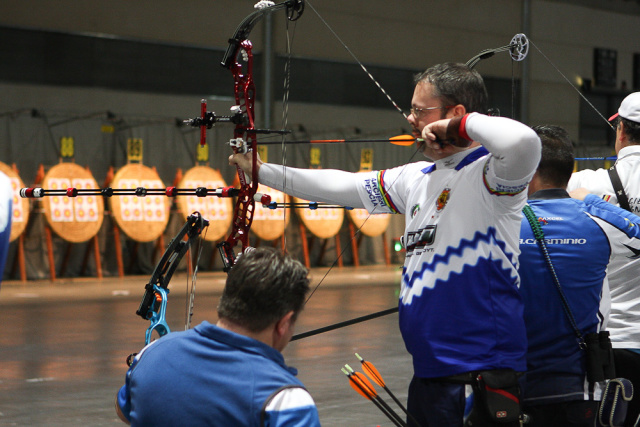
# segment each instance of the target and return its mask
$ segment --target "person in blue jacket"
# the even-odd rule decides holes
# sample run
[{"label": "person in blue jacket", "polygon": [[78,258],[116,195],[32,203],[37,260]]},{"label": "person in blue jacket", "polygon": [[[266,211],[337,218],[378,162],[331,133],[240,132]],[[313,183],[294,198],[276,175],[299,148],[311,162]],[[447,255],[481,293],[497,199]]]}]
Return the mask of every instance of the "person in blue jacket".
[{"label": "person in blue jacket", "polygon": [[[550,256],[564,294],[580,331],[584,335],[604,329],[610,307],[606,274],[610,260],[615,256],[630,257],[640,248],[640,218],[583,191],[578,195],[585,200],[571,198],[565,189],[573,171],[574,160],[572,143],[565,129],[555,126],[538,126],[534,128],[543,143],[541,161],[528,189],[529,197],[528,203],[543,231]],[[590,384],[586,379],[586,353],[579,345],[576,335],[563,308],[560,295],[528,221],[523,216],[520,240],[520,288],[524,302],[524,315],[528,341],[527,371],[521,382],[523,389],[523,411],[531,417],[528,426],[594,426],[600,392],[600,384]]]},{"label": "person in blue jacket", "polygon": [[13,197],[11,181],[7,175],[0,171],[0,284],[2,281],[5,264],[9,248],[11,230],[12,216],[13,211],[12,208]]},{"label": "person in blue jacket", "polygon": [[126,383],[117,394],[116,411],[123,421],[139,426],[295,426],[314,427],[320,425],[316,406],[311,396],[296,377],[297,370],[286,366],[281,352],[292,338],[295,322],[303,307],[309,288],[308,270],[297,261],[272,249],[260,248],[244,254],[230,271],[218,307],[218,321],[215,326],[205,321],[191,330],[168,334],[146,346],[136,357],[126,376]]}]

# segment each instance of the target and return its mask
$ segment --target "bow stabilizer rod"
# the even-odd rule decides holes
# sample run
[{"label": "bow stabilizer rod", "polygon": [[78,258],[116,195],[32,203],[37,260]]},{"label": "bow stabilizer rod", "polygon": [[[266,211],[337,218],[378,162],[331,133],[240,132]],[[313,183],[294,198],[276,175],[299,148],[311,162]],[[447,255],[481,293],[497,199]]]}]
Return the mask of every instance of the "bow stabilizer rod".
[{"label": "bow stabilizer rod", "polygon": [[75,197],[101,195],[105,197],[134,195],[138,197],[155,196],[162,196],[173,197],[194,195],[198,197],[206,197],[210,196],[223,197],[236,197],[240,190],[229,186],[213,189],[209,189],[205,187],[200,187],[189,189],[183,189],[174,187],[160,188],[149,188],[141,187],[126,189],[115,189],[110,187],[99,189],[80,189],[72,187],[65,189],[46,189],[38,187],[26,188],[20,189],[19,193],[22,198],[42,198],[48,196],[58,196]]}]

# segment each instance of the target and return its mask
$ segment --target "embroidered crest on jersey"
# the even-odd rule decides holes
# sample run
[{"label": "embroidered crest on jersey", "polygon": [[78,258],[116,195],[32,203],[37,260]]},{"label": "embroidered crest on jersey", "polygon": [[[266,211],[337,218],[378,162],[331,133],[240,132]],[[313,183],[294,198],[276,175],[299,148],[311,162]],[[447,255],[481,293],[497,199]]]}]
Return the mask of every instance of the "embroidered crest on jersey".
[{"label": "embroidered crest on jersey", "polygon": [[449,188],[445,188],[438,197],[436,201],[436,212],[440,212],[443,210],[447,203],[450,197],[451,189]]},{"label": "embroidered crest on jersey", "polygon": [[412,208],[411,210],[410,217],[411,218],[413,219],[417,214],[420,210],[420,206],[419,204],[415,204]]}]

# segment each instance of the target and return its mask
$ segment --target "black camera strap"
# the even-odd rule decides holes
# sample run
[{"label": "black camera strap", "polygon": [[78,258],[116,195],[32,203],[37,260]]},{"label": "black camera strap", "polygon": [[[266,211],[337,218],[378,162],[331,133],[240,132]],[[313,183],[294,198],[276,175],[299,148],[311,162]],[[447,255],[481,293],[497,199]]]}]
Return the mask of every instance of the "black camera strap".
[{"label": "black camera strap", "polygon": [[608,170],[609,175],[614,191],[620,207],[628,211],[632,211],[625,191],[624,190],[621,180],[614,164]]},{"label": "black camera strap", "polygon": [[531,207],[527,204],[523,209],[523,213],[528,221],[545,260],[560,296],[565,313],[574,332],[579,342],[581,348],[586,348],[584,337],[578,327],[565,295],[563,291],[554,267],[544,239],[544,233]]}]

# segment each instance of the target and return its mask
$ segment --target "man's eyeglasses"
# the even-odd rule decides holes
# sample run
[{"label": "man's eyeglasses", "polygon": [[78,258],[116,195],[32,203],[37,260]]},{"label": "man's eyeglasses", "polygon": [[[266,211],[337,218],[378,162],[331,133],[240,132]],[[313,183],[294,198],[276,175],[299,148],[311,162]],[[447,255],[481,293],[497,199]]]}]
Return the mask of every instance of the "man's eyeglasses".
[{"label": "man's eyeglasses", "polygon": [[411,114],[418,120],[420,119],[425,112],[432,110],[453,108],[455,106],[443,106],[439,107],[429,107],[425,108],[411,107],[410,110]]}]

